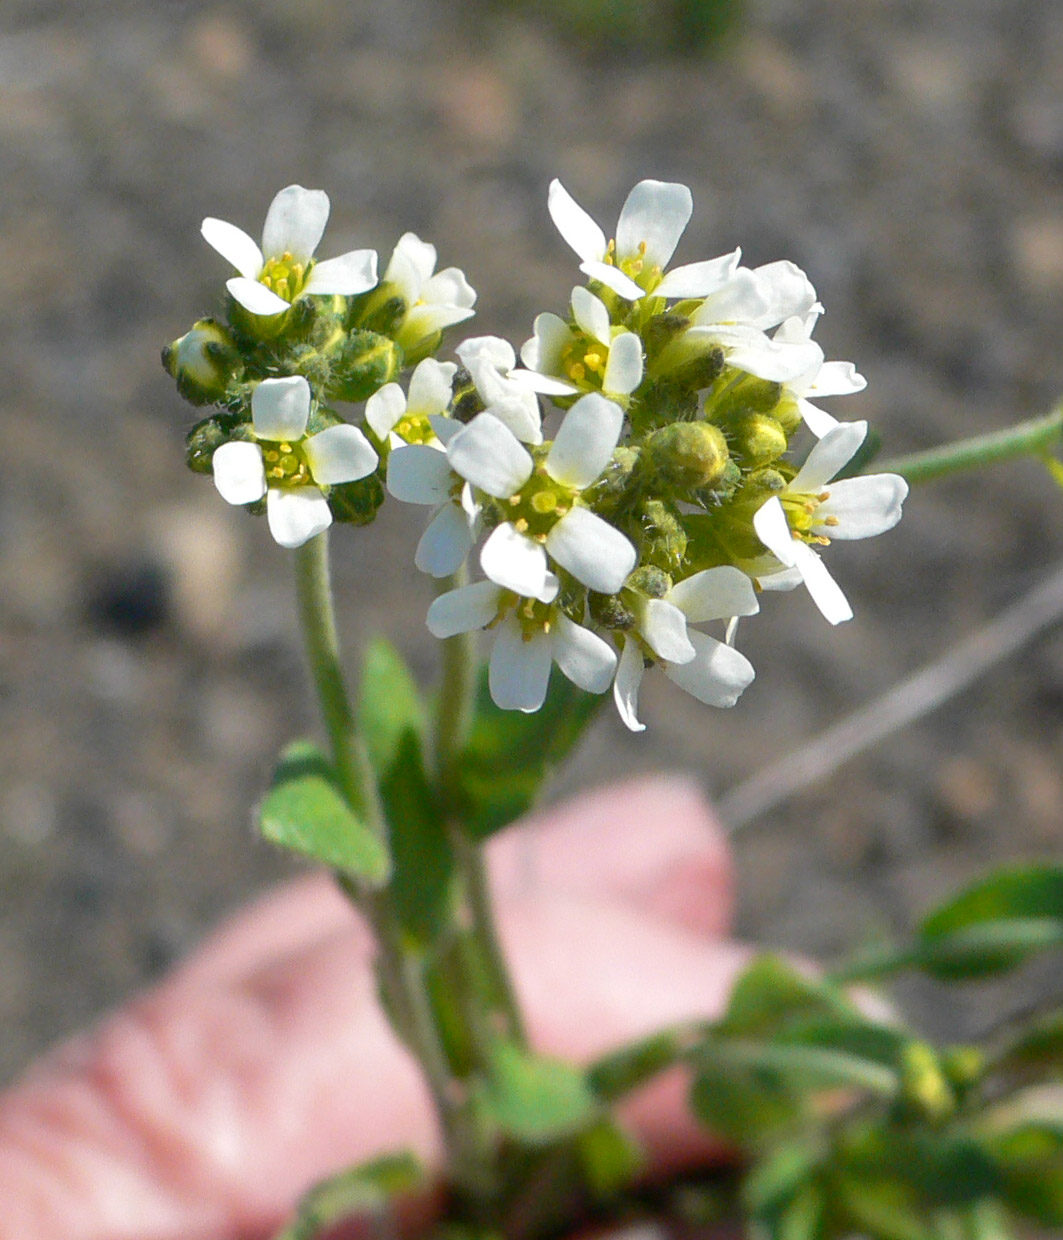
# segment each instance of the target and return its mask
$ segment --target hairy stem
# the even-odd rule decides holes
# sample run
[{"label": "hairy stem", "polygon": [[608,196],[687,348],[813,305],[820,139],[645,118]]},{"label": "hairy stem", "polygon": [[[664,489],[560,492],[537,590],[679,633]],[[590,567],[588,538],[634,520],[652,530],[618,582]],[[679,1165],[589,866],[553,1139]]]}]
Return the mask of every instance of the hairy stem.
[{"label": "hairy stem", "polygon": [[899,474],[911,483],[924,482],[995,463],[1024,456],[1043,456],[1052,448],[1063,442],[1063,405],[1048,415],[1025,421],[1008,428],[875,464],[875,471]]}]

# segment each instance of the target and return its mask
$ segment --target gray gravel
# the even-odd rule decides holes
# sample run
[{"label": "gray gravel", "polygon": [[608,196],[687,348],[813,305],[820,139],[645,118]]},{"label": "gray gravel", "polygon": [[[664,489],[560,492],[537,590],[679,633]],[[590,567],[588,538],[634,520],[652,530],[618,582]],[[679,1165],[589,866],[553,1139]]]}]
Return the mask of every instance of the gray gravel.
[{"label": "gray gravel", "polygon": [[[0,1077],[164,968],[225,911],[293,867],[252,837],[249,811],[281,743],[312,726],[293,629],[286,556],[182,466],[181,438],[191,418],[158,365],[158,348],[215,305],[227,268],[197,236],[206,213],[257,229],[272,193],[292,180],[329,190],[331,252],[372,244],[386,256],[401,231],[419,230],[480,289],[478,328],[524,339],[536,312],[563,305],[576,272],[545,211],[546,185],[555,174],[606,224],[635,180],[650,175],[692,184],[697,212],[678,257],[687,262],[742,245],[751,263],[789,256],[810,272],[828,309],[818,334],[831,356],[855,359],[871,383],[843,412],[875,421],[892,453],[1044,412],[1063,390],[1063,10],[1051,0],[753,0],[744,34],[718,59],[671,61],[580,52],[518,14],[426,0],[203,2],[8,0],[0,43],[0,329],[5,346],[0,548]],[[877,933],[903,926],[933,898],[994,859],[1058,853],[1063,802],[1063,633],[1051,632],[943,710],[791,803],[739,840],[742,932],[830,957]],[[647,685],[643,738],[604,718],[563,786],[600,781],[616,770],[684,767],[721,791],[986,621],[1063,558],[1063,498],[1037,466],[1021,464],[915,494],[894,534],[831,552],[858,616],[833,632],[800,596],[778,597],[741,635],[759,678],[732,713],[709,713],[664,683]],[[419,514],[389,512],[372,535],[344,529],[335,542],[349,640],[386,630],[428,677],[433,657],[420,625],[429,590],[407,567]],[[970,1032],[1027,988],[1053,984],[1047,970],[1015,989],[950,1006],[950,1028]],[[939,998],[915,987],[910,996],[936,1030],[945,1030]]]}]

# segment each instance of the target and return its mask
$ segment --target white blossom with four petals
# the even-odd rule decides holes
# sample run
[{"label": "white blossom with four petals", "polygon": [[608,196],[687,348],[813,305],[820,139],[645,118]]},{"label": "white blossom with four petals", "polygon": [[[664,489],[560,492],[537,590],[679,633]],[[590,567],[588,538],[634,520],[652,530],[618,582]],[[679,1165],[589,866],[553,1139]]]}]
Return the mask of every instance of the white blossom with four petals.
[{"label": "white blossom with four petals", "polygon": [[693,624],[755,614],[760,608],[750,578],[733,566],[722,566],[702,571],[673,585],[662,598],[639,598],[635,603],[636,632],[626,634],[614,684],[614,698],[622,720],[631,731],[642,731],[646,727],[638,720],[638,697],[645,666],[644,646],[669,679],[704,703],[719,707],[731,707],[754,678],[754,670],[748,659],[729,644],[689,627]]},{"label": "white blossom with four petals", "polygon": [[408,352],[439,331],[472,317],[477,295],[460,269],[452,266],[436,273],[437,252],[435,246],[421,240],[415,233],[407,232],[398,240],[381,283],[391,285],[403,299],[407,309],[396,341]]},{"label": "white blossom with four petals", "polygon": [[269,529],[277,542],[284,547],[296,548],[331,525],[332,515],[321,488],[354,481],[371,474],[378,464],[378,455],[359,428],[345,423],[331,426],[311,436],[305,436],[311,410],[311,389],[303,376],[262,380],[251,395],[253,441],[230,441],[218,447],[211,458],[215,485],[223,498],[233,506],[254,503],[266,496]]},{"label": "white blossom with four petals", "polygon": [[499,337],[485,336],[467,339],[454,350],[469,374],[481,403],[523,443],[535,445],[542,443],[541,414],[535,390],[517,378],[522,372],[515,370],[516,355],[510,343]]},{"label": "white blossom with four petals", "polygon": [[[840,424],[837,418],[813,404],[811,400],[858,393],[866,388],[866,379],[858,373],[853,363],[842,361],[826,361],[820,349],[817,360],[805,371],[783,383],[783,400],[793,400],[803,421],[816,437],[821,438]],[[794,343],[799,346],[810,339],[821,310],[817,306],[806,313],[788,317],[778,328],[774,335],[774,341]]]},{"label": "white blossom with four petals", "polygon": [[[638,301],[646,295],[668,298],[702,297],[714,291],[730,277],[740,260],[740,250],[711,260],[680,266],[663,275],[691,216],[694,203],[688,186],[645,179],[634,187],[623,204],[612,244],[591,216],[577,204],[558,179],[549,186],[548,209],[559,232],[581,260],[580,270],[629,301]],[[631,271],[643,278],[641,283],[632,278]]]},{"label": "white blossom with four petals", "polygon": [[[235,301],[253,314],[267,317],[286,312],[297,297],[305,295],[357,295],[377,285],[377,254],[371,249],[356,250],[318,263],[312,258],[323,234],[331,210],[327,193],[292,184],[276,194],[267,213],[260,247],[251,236],[233,224],[210,216],[202,221],[201,232],[205,240],[241,273],[225,283]],[[296,287],[286,299],[270,286],[273,273],[294,267]]]},{"label": "white blossom with four petals", "polygon": [[[767,500],[753,516],[754,531],[776,561],[776,570],[757,575],[763,588],[786,589],[804,583],[818,608],[829,622],[836,625],[853,617],[850,605],[818,554],[801,535],[823,544],[833,539],[862,539],[888,531],[899,521],[908,486],[904,479],[894,474],[862,475],[832,483],[834,476],[852,459],[867,435],[867,422],[839,423],[817,442],[799,472],[783,491]],[[793,528],[786,510],[792,512]]]},{"label": "white blossom with four petals", "polygon": [[[540,598],[549,573],[550,558],[590,589],[603,594],[616,594],[636,563],[637,553],[629,539],[603,518],[578,502],[578,493],[591,485],[604,471],[619,440],[624,416],[620,407],[595,392],[578,399],[566,415],[539,469],[556,485],[565,509],[544,534],[534,538],[520,527],[521,517],[497,525],[481,549],[480,564],[486,576],[500,586],[525,597]],[[488,412],[479,415],[451,439],[447,447],[451,467],[476,488],[496,500],[506,501],[519,512],[521,492],[537,468],[531,455],[508,428]]]}]

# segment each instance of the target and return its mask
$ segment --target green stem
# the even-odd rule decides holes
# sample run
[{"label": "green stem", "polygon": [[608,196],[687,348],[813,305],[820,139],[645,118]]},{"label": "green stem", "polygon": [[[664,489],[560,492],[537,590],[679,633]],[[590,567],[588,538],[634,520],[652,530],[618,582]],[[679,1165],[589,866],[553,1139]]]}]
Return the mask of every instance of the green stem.
[{"label": "green stem", "polygon": [[[478,947],[491,992],[507,1034],[526,1046],[526,1032],[497,931],[482,845],[470,838],[454,812],[448,812],[448,834],[462,882],[463,892],[470,927]],[[477,665],[475,633],[462,633],[443,641],[443,671],[435,724],[435,761],[440,785],[449,804],[454,806],[457,790],[457,762],[467,740],[474,716],[477,687]],[[445,583],[447,589],[459,587],[467,582],[465,568]]]},{"label": "green stem", "polygon": [[1025,421],[1008,428],[875,464],[875,471],[899,474],[911,483],[930,481],[953,474],[1024,456],[1043,456],[1063,439],[1063,405],[1048,415]]},{"label": "green stem", "polygon": [[[478,1140],[472,1132],[461,1085],[453,1078],[433,1016],[420,957],[406,947],[390,889],[371,890],[343,876],[338,876],[342,889],[370,919],[377,939],[380,977],[397,1030],[423,1068],[438,1114],[455,1180],[467,1182],[477,1177]],[[300,616],[307,656],[330,744],[336,777],[353,811],[361,815],[379,837],[386,840],[389,832],[365,746],[358,736],[342,669],[329,572],[327,531],[311,539],[296,551],[296,582]]]}]

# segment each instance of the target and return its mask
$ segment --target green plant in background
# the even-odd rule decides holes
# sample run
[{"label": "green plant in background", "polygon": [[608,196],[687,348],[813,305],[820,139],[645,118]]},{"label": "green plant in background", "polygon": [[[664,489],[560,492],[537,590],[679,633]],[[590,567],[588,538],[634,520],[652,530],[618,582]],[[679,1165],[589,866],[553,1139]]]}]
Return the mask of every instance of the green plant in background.
[{"label": "green plant in background", "polygon": [[[911,945],[870,954],[819,981],[766,956],[740,980],[723,1019],[663,1032],[584,1069],[542,1057],[529,1045],[493,920],[482,855],[484,842],[525,812],[611,692],[623,723],[638,732],[641,678],[654,667],[707,705],[732,706],[755,674],[735,645],[738,620],[758,612],[762,593],[804,587],[832,625],[853,615],[822,557],[832,540],[882,534],[899,520],[908,482],[1022,453],[1045,456],[1060,438],[1060,416],[865,473],[868,425],[839,422],[814,402],[865,387],[851,363],[827,361],[812,336],[822,308],[806,275],[787,261],[743,268],[740,253],[669,267],[693,206],[685,186],[644,180],[629,195],[611,239],[556,181],[547,204],[583,275],[564,315],[542,313],[519,353],[498,337],[474,337],[455,347],[458,362],[438,361],[443,331],[471,317],[476,295],[456,267],[437,271],[436,250],[410,232],[401,237],[381,279],[371,250],[316,261],[330,206],[324,193],[290,185],[273,199],[260,244],[234,225],[205,219],[202,234],[234,267],[224,319],[201,319],[162,356],[185,398],[211,410],[187,435],[189,467],[211,475],[223,500],[265,516],[274,539],[293,553],[301,626],[329,746],[299,740],[284,751],[259,816],[264,837],[329,867],[375,933],[381,1001],[394,1029],[424,1070],[446,1146],[447,1234],[544,1236],[592,1209],[616,1208],[636,1179],[640,1156],[612,1110],[632,1089],[679,1063],[692,1073],[692,1112],[745,1155],[737,1201],[753,1235],[795,1240],[861,1235],[889,1240],[1005,1237],[1014,1217],[1063,1224],[1063,1110],[1042,1087],[1063,1065],[1059,1016],[1036,1017],[983,1047],[935,1047],[847,989],[851,982],[915,968],[951,983],[990,975],[1063,943],[1063,872],[1046,866],[999,873],[928,917]],[[388,497],[424,506],[429,515],[413,561],[440,584],[426,626],[442,643],[442,684],[426,697],[395,650],[381,639],[365,650],[357,701],[347,692],[329,583],[328,530],[334,522],[368,526]],[[309,1238],[352,1211],[378,1212],[419,1183],[423,1172],[404,1152],[346,1172],[310,1194],[286,1236]],[[481,630],[492,643],[485,669],[476,650]],[[482,579],[469,582],[467,563],[475,549]]]},{"label": "green plant in background", "polygon": [[569,36],[600,48],[604,45],[622,49],[660,52],[701,53],[712,50],[740,23],[745,7],[744,0],[522,0],[518,7],[512,0],[502,0],[512,7],[533,11],[537,20],[553,22]]}]

